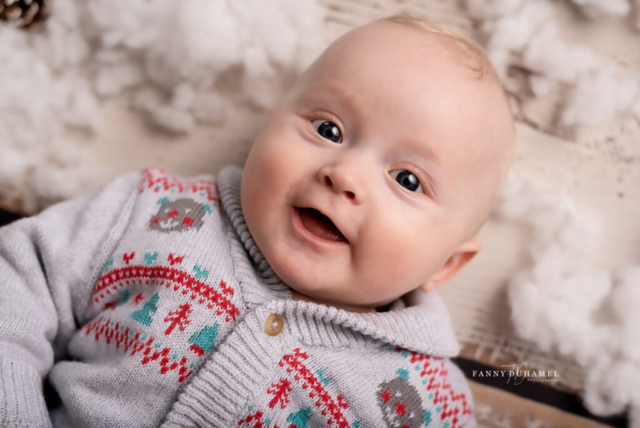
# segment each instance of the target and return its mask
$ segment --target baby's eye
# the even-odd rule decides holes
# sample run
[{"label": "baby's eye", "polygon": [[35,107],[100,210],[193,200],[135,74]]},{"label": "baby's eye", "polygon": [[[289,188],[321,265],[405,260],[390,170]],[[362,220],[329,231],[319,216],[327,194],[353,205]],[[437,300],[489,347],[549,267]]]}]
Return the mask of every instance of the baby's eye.
[{"label": "baby's eye", "polygon": [[390,175],[402,186],[411,191],[422,191],[422,187],[420,182],[417,176],[410,172],[406,170],[393,170],[395,171],[390,171]]},{"label": "baby's eye", "polygon": [[322,137],[331,141],[335,143],[341,143],[342,139],[341,132],[337,125],[330,121],[321,119],[313,121],[313,126]]}]

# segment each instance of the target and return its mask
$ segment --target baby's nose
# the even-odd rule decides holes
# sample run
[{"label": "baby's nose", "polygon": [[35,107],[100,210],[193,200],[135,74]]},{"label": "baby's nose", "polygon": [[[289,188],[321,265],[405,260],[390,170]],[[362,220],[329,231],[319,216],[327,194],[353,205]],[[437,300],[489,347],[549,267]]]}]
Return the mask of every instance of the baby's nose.
[{"label": "baby's nose", "polygon": [[363,187],[359,184],[355,173],[340,165],[332,165],[321,168],[318,173],[318,179],[321,184],[332,190],[335,194],[343,195],[346,199],[355,204],[359,204],[363,201],[364,193]]},{"label": "baby's nose", "polygon": [[[337,190],[337,186],[334,186],[333,182],[328,174],[325,177],[325,184],[329,187],[335,189],[340,193],[340,190]],[[343,190],[344,193],[347,198],[352,200],[356,198],[356,197],[355,193],[349,190]]]}]

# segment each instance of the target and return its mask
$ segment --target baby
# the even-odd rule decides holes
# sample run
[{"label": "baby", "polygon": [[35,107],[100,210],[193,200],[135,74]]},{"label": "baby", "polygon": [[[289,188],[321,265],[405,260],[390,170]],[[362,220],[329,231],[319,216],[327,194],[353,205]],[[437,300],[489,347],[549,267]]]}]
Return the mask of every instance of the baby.
[{"label": "baby", "polygon": [[[514,137],[512,118],[499,81],[482,50],[473,42],[439,27],[403,15],[362,26],[337,40],[311,65],[271,114],[258,135],[243,172],[234,166],[223,169],[216,178],[177,179],[157,169],[124,175],[95,194],[54,206],[40,215],[0,229],[0,426],[9,427],[79,426],[84,427],[204,426],[209,427],[474,427],[471,395],[461,371],[449,360],[459,349],[444,305],[433,291],[454,276],[481,248],[473,237],[488,216],[512,156]],[[47,376],[62,404],[45,403],[41,380]]]}]

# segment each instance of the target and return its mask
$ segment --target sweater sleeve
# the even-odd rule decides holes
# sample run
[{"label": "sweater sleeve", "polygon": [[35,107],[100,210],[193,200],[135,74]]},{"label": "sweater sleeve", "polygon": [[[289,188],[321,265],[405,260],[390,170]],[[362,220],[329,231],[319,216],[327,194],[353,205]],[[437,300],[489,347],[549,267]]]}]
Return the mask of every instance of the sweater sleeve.
[{"label": "sweater sleeve", "polygon": [[67,344],[77,328],[77,320],[82,320],[89,300],[92,287],[108,255],[123,234],[134,206],[141,177],[137,172],[119,177],[99,191],[49,208],[39,215],[18,221],[0,229],[0,427],[42,427],[51,425],[42,393],[42,381],[57,360],[64,356]]}]

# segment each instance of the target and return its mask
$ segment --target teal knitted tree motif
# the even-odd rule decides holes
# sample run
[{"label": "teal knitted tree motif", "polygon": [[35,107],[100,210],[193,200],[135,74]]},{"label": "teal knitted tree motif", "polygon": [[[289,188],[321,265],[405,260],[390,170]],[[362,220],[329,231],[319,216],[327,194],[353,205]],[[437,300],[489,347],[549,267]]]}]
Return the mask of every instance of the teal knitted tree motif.
[{"label": "teal knitted tree motif", "polygon": [[146,304],[139,310],[134,311],[130,316],[133,319],[149,327],[153,320],[151,316],[156,312],[157,308],[157,303],[159,296],[157,291]]},{"label": "teal knitted tree motif", "polygon": [[216,321],[212,327],[207,325],[200,331],[195,332],[189,339],[188,343],[192,344],[191,345],[190,349],[194,352],[199,356],[201,356],[210,351],[214,346],[214,342],[217,337],[219,325]]},{"label": "teal knitted tree motif", "polygon": [[312,413],[310,408],[306,408],[296,412],[292,413],[288,416],[287,421],[291,423],[296,428],[309,428],[308,422]]}]

